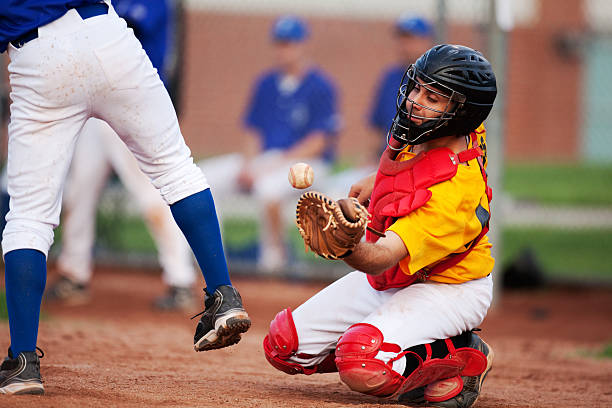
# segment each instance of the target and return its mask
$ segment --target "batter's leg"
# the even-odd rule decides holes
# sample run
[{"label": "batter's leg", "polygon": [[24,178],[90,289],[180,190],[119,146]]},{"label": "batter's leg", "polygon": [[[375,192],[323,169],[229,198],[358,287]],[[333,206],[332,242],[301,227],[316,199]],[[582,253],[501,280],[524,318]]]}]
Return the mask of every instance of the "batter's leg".
[{"label": "batter's leg", "polygon": [[250,321],[238,293],[231,285],[214,203],[206,178],[195,164],[181,134],[177,118],[169,96],[154,68],[138,42],[123,20],[119,19],[111,6],[104,29],[92,34],[97,38],[104,36],[106,42],[94,51],[109,82],[109,87],[100,90],[93,98],[93,109],[97,115],[111,125],[137,159],[140,168],[149,178],[170,206],[174,218],[194,253],[207,285],[206,309],[194,337],[196,351],[221,347],[235,343],[250,326]]},{"label": "batter's leg", "polygon": [[40,52],[26,44],[17,55],[11,50],[10,78],[13,102],[11,106],[11,121],[9,125],[8,164],[8,190],[10,197],[10,206],[2,242],[5,264],[6,293],[11,337],[11,351],[15,356],[22,352],[34,352],[36,345],[41,301],[46,281],[46,257],[53,240],[53,230],[59,223],[62,192],[76,138],[87,118],[86,106],[78,103],[78,95],[74,99],[57,101],[52,90],[47,98],[41,95],[47,88],[39,88],[35,93],[36,85],[47,84],[47,78],[35,68],[40,65],[31,62],[41,60]]}]

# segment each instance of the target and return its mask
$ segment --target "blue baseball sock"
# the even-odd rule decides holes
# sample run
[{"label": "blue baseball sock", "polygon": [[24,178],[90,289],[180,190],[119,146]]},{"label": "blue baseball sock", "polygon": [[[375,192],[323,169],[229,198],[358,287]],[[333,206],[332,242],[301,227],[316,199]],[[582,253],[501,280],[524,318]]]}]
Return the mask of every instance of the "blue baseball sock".
[{"label": "blue baseball sock", "polygon": [[198,262],[207,285],[207,290],[211,295],[220,285],[231,285],[218,222],[213,199],[209,188],[185,198],[171,205],[170,209],[176,222],[186,238]]},{"label": "blue baseball sock", "polygon": [[6,297],[8,311],[11,343],[10,348],[14,357],[23,352],[35,351],[37,340],[41,303],[46,281],[46,258],[42,252],[32,249],[19,249],[5,253],[5,275]]}]

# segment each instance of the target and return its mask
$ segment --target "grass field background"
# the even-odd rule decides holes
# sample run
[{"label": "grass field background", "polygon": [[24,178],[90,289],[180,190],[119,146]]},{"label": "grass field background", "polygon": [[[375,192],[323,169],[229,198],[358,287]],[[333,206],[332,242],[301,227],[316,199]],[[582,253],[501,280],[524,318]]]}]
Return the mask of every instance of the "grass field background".
[{"label": "grass field background", "polygon": [[504,189],[509,195],[518,200],[526,200],[542,204],[581,206],[612,207],[612,165],[580,164],[512,163],[506,166],[503,179]]},{"label": "grass field background", "polygon": [[[529,249],[546,275],[554,277],[603,280],[612,281],[612,227],[585,228],[548,227],[517,227],[508,225],[503,228],[502,236],[501,266],[506,265]],[[538,204],[569,207],[602,208],[612,208],[612,166],[552,164],[508,164],[504,177],[504,191],[512,199]],[[117,205],[98,211],[97,238],[97,248],[112,252],[127,252],[150,254],[155,253],[155,245],[140,217],[127,215],[118,210],[121,206]],[[223,220],[223,231],[226,249],[230,258],[237,257],[247,261],[257,252],[257,220],[252,217],[234,217]],[[289,238],[288,246],[291,250],[292,260],[299,263],[313,264],[326,262],[304,252],[303,244],[295,227],[289,224],[287,231]],[[61,244],[61,228],[57,228],[56,241]]]}]

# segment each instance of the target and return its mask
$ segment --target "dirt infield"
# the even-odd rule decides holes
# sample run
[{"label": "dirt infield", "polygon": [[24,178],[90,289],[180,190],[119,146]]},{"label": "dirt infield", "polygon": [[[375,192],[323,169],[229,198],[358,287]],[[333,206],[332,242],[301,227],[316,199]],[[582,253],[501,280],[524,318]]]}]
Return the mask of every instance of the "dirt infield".
[{"label": "dirt infield", "polygon": [[[353,392],[340,382],[337,374],[305,376],[288,376],[273,369],[265,360],[261,345],[269,323],[277,311],[288,306],[297,306],[324,285],[236,278],[233,283],[240,289],[254,325],[238,345],[219,351],[195,353],[192,348],[192,337],[196,322],[190,321],[187,313],[154,313],[150,307],[151,301],[163,289],[158,275],[136,271],[99,270],[94,277],[92,302],[86,306],[45,306],[38,344],[47,353],[41,362],[46,392],[45,396],[0,396],[0,407],[343,407],[392,407],[397,405]],[[554,290],[523,293],[506,293],[484,322],[482,335],[495,350],[496,358],[478,404],[479,408],[525,407],[612,407],[612,361],[588,356],[612,339],[612,292],[603,290],[573,291]],[[0,325],[0,339],[8,346],[8,323]]]}]

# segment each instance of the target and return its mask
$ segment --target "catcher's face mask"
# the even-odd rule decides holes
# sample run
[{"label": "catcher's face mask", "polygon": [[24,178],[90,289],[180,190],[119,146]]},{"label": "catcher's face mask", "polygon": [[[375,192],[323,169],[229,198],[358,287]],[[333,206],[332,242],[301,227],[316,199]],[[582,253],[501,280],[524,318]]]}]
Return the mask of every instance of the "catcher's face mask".
[{"label": "catcher's face mask", "polygon": [[455,113],[465,102],[465,96],[419,72],[413,64],[403,76],[396,102],[397,112],[387,137],[392,136],[403,144],[417,145],[444,135],[436,133],[455,117]]}]

